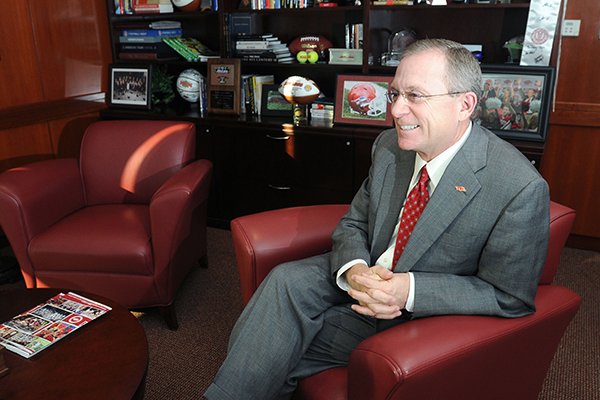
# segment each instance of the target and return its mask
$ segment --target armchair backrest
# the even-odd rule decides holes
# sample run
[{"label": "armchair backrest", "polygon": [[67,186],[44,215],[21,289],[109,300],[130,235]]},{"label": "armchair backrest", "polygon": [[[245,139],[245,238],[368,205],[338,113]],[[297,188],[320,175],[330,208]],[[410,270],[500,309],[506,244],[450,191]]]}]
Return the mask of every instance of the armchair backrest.
[{"label": "armchair backrest", "polygon": [[193,123],[169,121],[148,121],[132,120],[130,121],[101,121],[90,125],[86,131],[81,144],[80,165],[86,204],[135,203],[148,204],[153,194],[167,179],[195,158],[195,127]]},{"label": "armchair backrest", "polygon": [[556,274],[560,260],[560,256],[570,233],[576,214],[575,210],[560,204],[550,201],[550,234],[548,246],[547,257],[545,262],[544,269],[539,284],[544,285],[551,284]]}]

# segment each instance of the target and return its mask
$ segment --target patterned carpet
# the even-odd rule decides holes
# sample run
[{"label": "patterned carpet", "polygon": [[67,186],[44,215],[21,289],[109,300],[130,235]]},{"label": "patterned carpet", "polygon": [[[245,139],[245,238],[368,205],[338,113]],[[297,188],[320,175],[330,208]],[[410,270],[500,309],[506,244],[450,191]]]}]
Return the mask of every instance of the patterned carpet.
[{"label": "patterned carpet", "polygon": [[[150,350],[150,362],[146,385],[145,400],[175,399],[179,400],[198,399],[211,382],[225,356],[229,333],[242,308],[238,278],[229,231],[209,228],[209,268],[193,270],[179,292],[175,303],[180,327],[176,333],[168,330],[158,312],[136,313],[147,334]],[[600,400],[600,306],[600,253],[566,248],[563,253],[556,283],[568,287],[581,295],[583,299],[581,309],[567,330],[552,364],[539,400]],[[0,285],[0,289],[22,285],[22,281],[11,285]]]}]

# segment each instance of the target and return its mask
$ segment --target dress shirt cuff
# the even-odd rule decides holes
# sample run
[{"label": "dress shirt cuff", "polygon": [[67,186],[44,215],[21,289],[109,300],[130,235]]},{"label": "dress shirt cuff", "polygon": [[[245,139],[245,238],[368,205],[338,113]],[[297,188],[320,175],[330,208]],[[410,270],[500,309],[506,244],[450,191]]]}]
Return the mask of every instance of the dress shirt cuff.
[{"label": "dress shirt cuff", "polygon": [[405,310],[409,312],[413,312],[414,306],[414,287],[415,285],[414,280],[414,276],[412,272],[408,272],[409,276],[409,287],[408,296],[405,307]]},{"label": "dress shirt cuff", "polygon": [[361,259],[355,259],[345,264],[338,270],[336,278],[336,283],[342,290],[347,291],[350,289],[350,285],[349,285],[345,276],[345,272],[355,265],[361,263],[368,266],[367,262]]}]

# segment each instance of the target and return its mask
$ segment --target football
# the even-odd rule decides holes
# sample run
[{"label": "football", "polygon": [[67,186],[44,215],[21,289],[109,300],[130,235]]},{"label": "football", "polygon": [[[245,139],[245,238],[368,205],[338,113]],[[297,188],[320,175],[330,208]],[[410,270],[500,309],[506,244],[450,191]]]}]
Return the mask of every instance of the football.
[{"label": "football", "polygon": [[311,103],[320,95],[320,90],[317,86],[314,81],[300,76],[291,76],[284,80],[279,87],[279,92],[288,102],[292,103],[305,104]]},{"label": "football", "polygon": [[185,69],[178,77],[176,83],[176,87],[178,92],[182,98],[191,103],[196,103],[199,99],[200,91],[203,79],[203,77],[200,72],[194,69]]},{"label": "football", "polygon": [[179,10],[188,12],[193,11],[195,11],[199,9],[201,4],[201,0],[171,0],[174,6],[178,8]]},{"label": "football", "polygon": [[321,35],[304,35],[294,39],[288,46],[289,50],[294,54],[296,54],[301,51],[306,51],[311,50],[317,52],[320,60],[325,60],[327,55],[327,50],[333,46],[332,42],[323,36]]}]

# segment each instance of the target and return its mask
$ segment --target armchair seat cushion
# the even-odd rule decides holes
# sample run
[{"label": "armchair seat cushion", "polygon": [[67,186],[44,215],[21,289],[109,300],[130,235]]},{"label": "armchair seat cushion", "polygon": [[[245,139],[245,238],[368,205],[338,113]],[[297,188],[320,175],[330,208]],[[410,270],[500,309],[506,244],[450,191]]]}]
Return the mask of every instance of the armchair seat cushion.
[{"label": "armchair seat cushion", "polygon": [[[148,205],[120,204],[111,204],[86,207],[71,214],[32,239],[29,246],[29,253],[33,263],[39,271],[94,271],[98,273],[122,273],[140,275],[151,275],[153,271],[153,260],[151,242],[149,209]],[[55,249],[61,249],[60,254]]]}]

